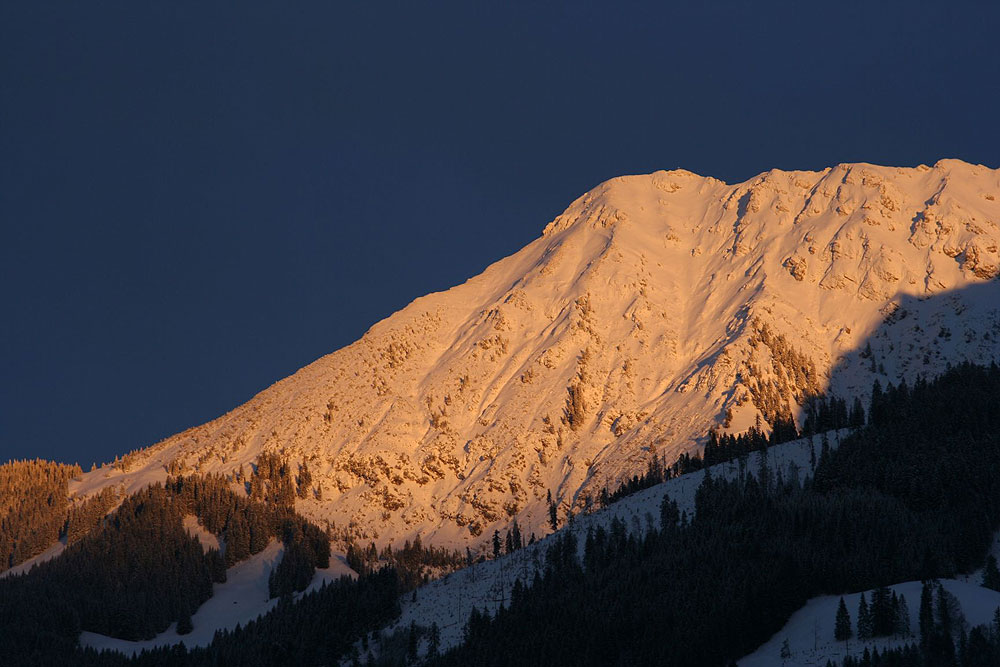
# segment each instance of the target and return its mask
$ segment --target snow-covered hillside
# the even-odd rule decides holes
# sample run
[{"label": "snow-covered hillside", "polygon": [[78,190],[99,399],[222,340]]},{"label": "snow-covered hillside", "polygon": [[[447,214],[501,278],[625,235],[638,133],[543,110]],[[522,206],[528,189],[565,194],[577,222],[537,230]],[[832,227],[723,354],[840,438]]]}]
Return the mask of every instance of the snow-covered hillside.
[{"label": "snow-covered hillside", "polygon": [[516,515],[527,531],[544,532],[547,492],[552,492],[563,515],[607,484],[644,469],[652,452],[672,458],[697,447],[709,427],[720,423],[739,431],[820,391],[865,391],[876,376],[884,382],[940,371],[948,362],[993,360],[1000,344],[996,274],[1000,269],[1000,171],[944,159],[932,167],[900,168],[848,163],[817,172],[769,171],[736,186],[681,170],[610,179],[578,199],[531,244],[458,287],[423,297],[371,328],[362,339],[307,366],[220,418],[129,456],[119,469],[104,466],[70,486],[82,495],[112,483],[133,490],[174,470],[233,472],[266,450],[284,452],[296,463],[306,460],[313,475],[313,496],[297,502],[298,511],[362,538],[399,542],[420,533],[426,543],[459,546],[470,539],[479,542]]},{"label": "snow-covered hillside", "polygon": [[[547,537],[531,545],[495,560],[490,560],[447,575],[418,589],[414,599],[404,595],[400,619],[382,631],[385,636],[408,628],[411,623],[426,627],[436,622],[441,632],[441,651],[461,643],[464,628],[473,607],[491,615],[502,605],[509,604],[511,591],[516,579],[529,586],[537,569],[543,569],[546,550],[551,544],[551,537]],[[642,533],[650,526],[659,527],[659,506],[665,494],[677,503],[681,512],[693,517],[695,508],[695,493],[704,478],[703,470],[672,479],[627,497],[603,509],[574,518],[572,524],[562,527],[556,536],[571,532],[576,536],[579,553],[582,558],[587,530],[601,526],[608,530],[615,519],[622,521],[630,532]],[[796,475],[803,478],[810,473],[811,458],[820,454],[822,436],[815,436],[771,447],[767,452],[769,470],[787,479]],[[738,479],[740,464],[735,461],[710,467],[714,478]],[[746,474],[756,474],[760,467],[759,452],[752,452],[744,462]],[[836,448],[845,431],[827,433],[829,447]]]},{"label": "snow-covered hillside", "polygon": [[[176,631],[176,623],[152,639],[143,641],[131,641],[85,631],[80,634],[80,645],[98,650],[111,649],[130,655],[155,647],[184,643],[186,647],[205,646],[211,643],[216,632],[223,629],[232,630],[238,624],[243,625],[269,611],[278,604],[278,598],[270,598],[268,586],[269,575],[280,561],[285,547],[279,542],[274,540],[260,552],[228,569],[226,582],[213,584],[213,594],[192,616],[193,631],[181,636]],[[357,576],[341,558],[333,557],[328,568],[316,571],[310,584],[302,594],[295,594],[296,598],[342,576]],[[202,530],[192,529],[210,547],[213,534]]]},{"label": "snow-covered hillside", "polygon": [[[824,666],[830,660],[839,665],[848,654],[860,658],[865,650],[893,648],[920,641],[917,623],[922,585],[918,580],[889,586],[890,590],[905,597],[911,624],[911,637],[879,638],[862,641],[855,637],[848,641],[837,641],[834,637],[834,621],[841,596],[825,596],[813,599],[791,617],[785,627],[756,651],[738,662],[739,667],[769,667],[776,664],[791,667]],[[1000,592],[984,588],[975,583],[946,578],[940,582],[958,601],[968,627],[992,624],[996,610],[1000,605]],[[861,591],[842,596],[855,624]],[[781,659],[781,648],[787,640],[790,658]],[[871,600],[873,591],[865,591],[866,600]]]}]

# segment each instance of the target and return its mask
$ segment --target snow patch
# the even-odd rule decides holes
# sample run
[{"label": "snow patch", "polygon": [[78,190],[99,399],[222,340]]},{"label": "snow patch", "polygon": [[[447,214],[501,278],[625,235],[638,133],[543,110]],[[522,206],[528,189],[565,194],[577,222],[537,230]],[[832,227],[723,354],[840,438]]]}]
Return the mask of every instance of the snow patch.
[{"label": "snow patch", "polygon": [[[845,643],[834,639],[834,620],[841,595],[832,595],[810,599],[803,608],[793,614],[783,629],[777,633],[754,653],[738,661],[739,667],[770,667],[777,664],[792,667],[824,665],[828,659],[838,665],[848,654],[860,658],[865,648],[883,650],[919,641],[918,619],[922,582],[912,581],[889,586],[890,589],[905,596],[910,618],[912,636],[904,639],[892,638],[878,638],[862,642],[855,637]],[[946,579],[940,581],[947,591],[956,596],[970,627],[992,623],[994,611],[1000,606],[1000,593],[977,585],[954,579]],[[856,635],[858,606],[861,592],[843,595],[851,617],[852,629]],[[782,645],[787,639],[792,657],[783,661],[780,656]],[[866,598],[870,603],[872,591],[865,591]]]},{"label": "snow patch", "polygon": [[218,536],[210,532],[201,525],[197,517],[193,515],[186,515],[183,521],[183,525],[189,535],[197,537],[202,547],[205,552],[214,549],[224,554],[224,545]]}]

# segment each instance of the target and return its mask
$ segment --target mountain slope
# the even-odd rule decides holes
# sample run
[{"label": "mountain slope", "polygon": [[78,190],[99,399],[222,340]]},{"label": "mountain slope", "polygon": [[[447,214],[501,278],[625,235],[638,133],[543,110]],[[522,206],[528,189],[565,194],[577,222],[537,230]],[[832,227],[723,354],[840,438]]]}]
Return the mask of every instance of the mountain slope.
[{"label": "mountain slope", "polygon": [[[528,532],[545,530],[547,491],[559,502],[561,516],[606,485],[644,469],[653,452],[670,460],[695,448],[714,424],[741,431],[757,419],[792,411],[814,393],[864,391],[876,377],[885,382],[940,371],[948,362],[993,360],[1000,340],[1000,316],[991,279],[1000,271],[1000,171],[945,159],[933,167],[897,168],[851,163],[816,172],[769,171],[736,186],[681,170],[612,179],[579,198],[532,243],[458,287],[423,297],[371,328],[362,339],[305,367],[219,419],[184,432],[70,484],[81,495],[113,483],[135,487],[166,476],[166,469],[233,472],[264,451],[284,451],[295,462],[307,461],[313,477],[313,497],[297,502],[299,511],[357,537],[399,541],[418,534],[441,545],[482,539],[515,514]],[[981,282],[984,290],[958,290]]]}]

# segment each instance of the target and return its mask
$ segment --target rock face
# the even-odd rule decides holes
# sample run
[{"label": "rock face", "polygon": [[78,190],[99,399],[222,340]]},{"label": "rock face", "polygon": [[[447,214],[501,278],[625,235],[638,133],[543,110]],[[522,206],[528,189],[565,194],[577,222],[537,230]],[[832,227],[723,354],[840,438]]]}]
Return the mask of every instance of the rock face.
[{"label": "rock face", "polygon": [[548,491],[558,503],[561,516],[603,487],[644,469],[653,453],[672,459],[696,448],[714,424],[736,431],[790,409],[814,393],[866,390],[874,378],[892,382],[934,372],[963,359],[990,361],[1000,347],[1000,316],[993,279],[1000,270],[1000,171],[947,159],[933,167],[897,168],[848,163],[818,172],[769,171],[736,186],[681,170],[615,178],[585,194],[545,228],[540,238],[458,287],[423,297],[371,328],[362,339],[307,366],[229,413],[127,457],[126,472],[107,468],[88,474],[79,487],[84,494],[111,483],[142,484],[174,470],[233,472],[264,451],[280,451],[312,472],[312,489],[297,509],[346,533],[385,543],[414,537],[446,546],[481,541],[516,516],[526,532],[546,533]]}]

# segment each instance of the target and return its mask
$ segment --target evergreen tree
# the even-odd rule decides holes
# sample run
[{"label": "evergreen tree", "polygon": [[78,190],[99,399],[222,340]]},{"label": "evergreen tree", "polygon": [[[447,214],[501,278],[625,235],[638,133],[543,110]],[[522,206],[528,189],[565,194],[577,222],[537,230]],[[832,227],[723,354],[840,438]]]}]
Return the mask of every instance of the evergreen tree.
[{"label": "evergreen tree", "polygon": [[178,635],[186,635],[193,631],[193,627],[191,617],[189,613],[184,613],[177,622],[176,630]]},{"label": "evergreen tree", "polygon": [[301,464],[297,482],[297,494],[299,498],[304,499],[307,497],[310,486],[312,482],[312,475],[305,461]]},{"label": "evergreen tree", "polygon": [[900,594],[896,600],[896,611],[895,615],[896,621],[895,630],[894,634],[900,637],[909,637],[911,633],[909,609],[904,595]]},{"label": "evergreen tree", "polygon": [[418,656],[418,652],[419,638],[415,622],[411,621],[408,634],[407,651],[407,662],[411,664],[415,662]]},{"label": "evergreen tree", "polygon": [[982,580],[982,586],[991,590],[1000,591],[1000,570],[998,570],[997,560],[994,555],[990,554],[987,559]]},{"label": "evergreen tree", "polygon": [[516,517],[514,517],[511,529],[511,540],[512,546],[515,551],[523,547],[523,539]]},{"label": "evergreen tree", "polygon": [[937,619],[937,626],[942,635],[950,637],[952,633],[953,627],[952,607],[947,592],[939,582],[937,589],[937,603],[936,607]]},{"label": "evergreen tree", "polygon": [[428,659],[438,657],[441,638],[440,629],[435,621],[431,626],[429,633]]},{"label": "evergreen tree", "polygon": [[880,586],[873,591],[870,609],[872,624],[872,637],[888,636],[894,634],[896,622],[895,615],[897,603],[894,593],[885,586]]},{"label": "evergreen tree", "polygon": [[835,638],[839,641],[844,641],[852,638],[851,619],[846,604],[843,597],[841,597],[839,603],[835,621]]},{"label": "evergreen tree", "polygon": [[499,558],[501,554],[501,540],[500,535],[498,530],[495,529],[492,541],[492,547],[493,555],[494,559]]},{"label": "evergreen tree", "polygon": [[934,623],[933,600],[933,592],[930,582],[924,581],[922,586],[919,613],[919,627],[921,646],[925,649],[929,646],[933,636],[935,628]]},{"label": "evergreen tree", "polygon": [[849,425],[853,428],[859,428],[865,425],[865,412],[861,401],[859,397],[855,396],[851,410],[849,420]]},{"label": "evergreen tree", "polygon": [[660,504],[660,528],[664,531],[675,529],[680,519],[680,513],[678,504],[674,501],[665,493]]},{"label": "evergreen tree", "polygon": [[857,621],[857,635],[860,640],[867,640],[872,638],[873,634],[873,626],[871,613],[864,593],[860,596]]}]

